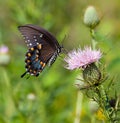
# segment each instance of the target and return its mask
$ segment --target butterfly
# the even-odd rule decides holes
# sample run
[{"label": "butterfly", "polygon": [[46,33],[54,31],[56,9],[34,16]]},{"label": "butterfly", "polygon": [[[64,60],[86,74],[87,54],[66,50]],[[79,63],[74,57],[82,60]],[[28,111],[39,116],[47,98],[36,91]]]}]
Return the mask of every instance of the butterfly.
[{"label": "butterfly", "polygon": [[57,57],[61,51],[62,45],[61,47],[57,40],[51,33],[44,29],[38,26],[30,24],[26,24],[28,25],[19,26],[18,28],[24,38],[24,40],[28,48],[28,50],[25,56],[26,56],[25,61],[25,66],[26,70],[25,73],[22,74],[21,77],[24,77],[26,74],[27,73],[34,76],[39,76],[39,73],[42,72],[46,65],[51,66],[55,61]]}]

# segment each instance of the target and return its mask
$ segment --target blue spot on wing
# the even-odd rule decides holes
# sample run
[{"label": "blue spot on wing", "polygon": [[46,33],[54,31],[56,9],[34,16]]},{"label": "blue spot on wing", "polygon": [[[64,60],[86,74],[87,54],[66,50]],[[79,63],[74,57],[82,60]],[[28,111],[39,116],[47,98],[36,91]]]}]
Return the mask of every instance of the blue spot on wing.
[{"label": "blue spot on wing", "polygon": [[40,60],[36,61],[34,60],[31,65],[32,69],[37,70],[42,70],[42,67],[40,63]]}]

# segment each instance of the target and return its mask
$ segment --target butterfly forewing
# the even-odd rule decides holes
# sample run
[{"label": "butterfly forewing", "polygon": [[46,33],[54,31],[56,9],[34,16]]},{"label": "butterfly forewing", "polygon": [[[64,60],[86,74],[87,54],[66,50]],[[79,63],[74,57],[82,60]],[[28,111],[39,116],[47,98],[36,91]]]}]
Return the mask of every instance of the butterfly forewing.
[{"label": "butterfly forewing", "polygon": [[21,33],[22,34],[25,41],[25,42],[29,48],[36,46],[38,42],[42,44],[43,42],[42,41],[43,39],[42,38],[43,34],[38,31],[26,26],[20,26],[19,29]]},{"label": "butterfly forewing", "polygon": [[56,39],[51,33],[44,29],[40,27],[34,25],[28,24],[29,25],[21,26],[18,27],[24,38],[25,42],[29,48],[30,48],[37,45],[37,43],[45,44],[44,43],[46,42],[53,48],[57,49],[59,47],[60,49],[60,46]]},{"label": "butterfly forewing", "polygon": [[38,76],[40,71],[41,73],[42,71],[48,62],[49,66],[50,65],[54,62],[58,54],[61,50],[61,47],[54,36],[50,33],[44,29],[40,27],[33,25],[26,25],[24,26],[20,26],[18,27],[20,31],[24,38],[25,42],[29,48],[26,54],[26,60],[25,58],[26,68],[26,72],[20,77],[22,77],[27,73],[32,74],[30,75]]}]

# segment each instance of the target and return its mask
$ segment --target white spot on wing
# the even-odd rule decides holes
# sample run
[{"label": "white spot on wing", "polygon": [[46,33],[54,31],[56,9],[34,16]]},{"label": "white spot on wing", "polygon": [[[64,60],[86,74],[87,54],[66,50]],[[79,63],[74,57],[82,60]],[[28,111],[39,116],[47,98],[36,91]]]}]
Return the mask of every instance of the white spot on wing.
[{"label": "white spot on wing", "polygon": [[32,43],[30,43],[29,46],[32,46]]},{"label": "white spot on wing", "polygon": [[43,34],[40,34],[41,39],[43,36]]},{"label": "white spot on wing", "polygon": [[37,39],[34,40],[37,41]]},{"label": "white spot on wing", "polygon": [[28,43],[30,42],[29,38],[28,41],[27,39]]}]

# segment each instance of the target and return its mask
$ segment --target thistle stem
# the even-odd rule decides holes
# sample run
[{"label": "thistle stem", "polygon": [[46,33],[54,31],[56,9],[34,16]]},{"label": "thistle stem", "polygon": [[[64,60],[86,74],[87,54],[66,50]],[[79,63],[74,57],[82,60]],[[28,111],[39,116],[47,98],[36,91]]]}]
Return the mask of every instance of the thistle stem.
[{"label": "thistle stem", "polygon": [[[103,112],[107,118],[109,121],[110,119],[109,110],[109,106],[108,102],[109,104],[108,99],[103,85],[102,84],[97,87],[96,88],[96,92],[98,96],[99,100],[99,102],[98,102],[100,106],[103,110]],[[91,28],[90,31],[91,36],[92,40],[91,39],[92,45],[92,47],[95,51],[96,47],[97,43],[98,43],[95,39],[95,30]]]},{"label": "thistle stem", "polygon": [[77,98],[76,107],[76,116],[74,122],[75,123],[80,123],[80,118],[82,106],[83,95],[80,90],[79,90],[77,94]]},{"label": "thistle stem", "polygon": [[95,30],[94,29],[90,29],[90,31],[92,39],[92,47],[94,51],[96,49],[97,41],[95,39]]}]

